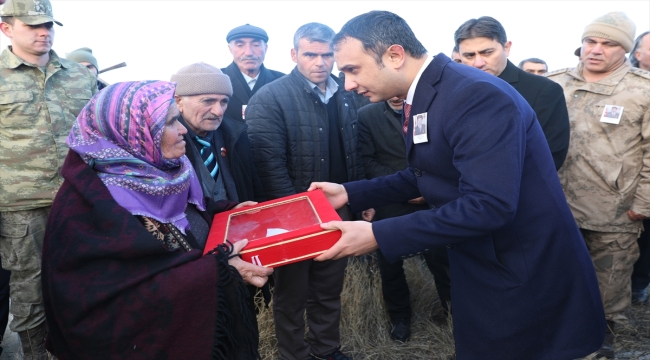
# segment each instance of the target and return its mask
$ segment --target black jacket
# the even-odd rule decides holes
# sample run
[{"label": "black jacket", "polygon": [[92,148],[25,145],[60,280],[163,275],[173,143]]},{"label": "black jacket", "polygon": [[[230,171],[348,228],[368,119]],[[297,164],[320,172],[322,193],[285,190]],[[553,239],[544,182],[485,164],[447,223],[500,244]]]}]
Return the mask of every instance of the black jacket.
[{"label": "black jacket", "polygon": [[530,74],[520,69],[509,61],[505,69],[498,77],[507,82],[517,90],[533,109],[541,126],[551,151],[556,170],[560,168],[566,157],[568,149],[570,136],[570,130],[569,117],[562,87],[558,84],[542,76]]},{"label": "black jacket", "polygon": [[236,121],[243,123],[246,121],[242,118],[242,106],[247,105],[250,99],[260,88],[269,83],[284,76],[285,74],[277,71],[266,69],[262,63],[256,83],[252,90],[250,89],[237,65],[233,62],[228,67],[221,69],[223,73],[228,75],[230,77],[233,88],[233,96],[230,98],[226,112],[227,116]]},{"label": "black jacket", "polygon": [[[404,136],[402,126],[402,116],[394,112],[385,101],[384,102],[367,105],[361,108],[358,113],[359,133],[359,149],[366,179],[390,175],[407,168],[407,164]],[[404,202],[377,208],[374,220],[379,220],[391,217],[409,214],[415,211],[429,209],[429,204],[412,204]]]},{"label": "black jacket", "polygon": [[[326,106],[309,86],[304,78],[295,67],[291,73],[264,87],[251,98],[246,112],[250,138],[255,164],[261,179],[265,192],[270,199],[277,198],[305,191],[313,181],[325,181],[329,179],[329,122]],[[357,147],[357,114],[353,94],[344,90],[343,85],[336,77],[331,76],[339,85],[339,89],[331,100],[336,99],[338,107],[338,121],[342,131],[342,141],[346,161],[348,181],[364,178],[363,171]]]},{"label": "black jacket", "polygon": [[[222,123],[217,130],[209,133],[209,136],[214,136],[218,131],[222,135],[225,145],[225,153],[218,149],[214,154],[219,158],[225,155],[228,159],[230,173],[234,181],[239,202],[250,201],[265,201],[266,197],[264,193],[260,179],[254,166],[247,131],[246,125],[236,122],[224,115]],[[184,137],[186,144],[186,154],[193,166],[202,186],[204,197],[214,200],[212,194],[212,189],[214,182],[202,160],[200,153],[193,141],[187,133]],[[179,115],[179,121],[185,124],[183,120]]]}]

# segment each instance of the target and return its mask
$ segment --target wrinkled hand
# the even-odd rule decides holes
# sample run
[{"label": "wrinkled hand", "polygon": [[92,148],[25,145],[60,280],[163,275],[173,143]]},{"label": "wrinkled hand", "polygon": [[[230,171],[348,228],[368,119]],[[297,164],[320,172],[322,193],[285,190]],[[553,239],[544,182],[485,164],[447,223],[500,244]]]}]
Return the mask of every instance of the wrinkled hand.
[{"label": "wrinkled hand", "polygon": [[[269,276],[273,273],[273,269],[259,266],[244,261],[238,257],[234,257],[228,260],[229,265],[235,267],[246,283],[253,285],[257,287],[262,287],[267,281]],[[248,244],[248,240],[246,239],[235,242],[233,246],[233,254],[239,254],[242,248]]]},{"label": "wrinkled hand", "polygon": [[376,212],[373,207],[369,209],[365,210],[362,212],[362,216],[363,220],[370,222],[374,217],[376,213]]},{"label": "wrinkled hand", "polygon": [[422,196],[417,198],[409,200],[408,203],[413,204],[422,204],[426,203],[426,201]]},{"label": "wrinkled hand", "polygon": [[321,228],[327,230],[333,230],[340,229],[342,232],[342,236],[337,243],[324,253],[314,259],[315,261],[334,260],[349,256],[357,256],[366,254],[379,248],[378,247],[372,228],[372,224],[364,221],[332,221],[332,222],[321,224]]},{"label": "wrinkled hand", "polygon": [[253,206],[258,204],[258,202],[252,201],[247,201],[240,203],[233,208],[234,209],[239,209],[244,207]]},{"label": "wrinkled hand", "polygon": [[627,210],[629,211],[627,213],[631,220],[636,221],[646,219],[646,217],[631,210]]},{"label": "wrinkled hand", "polygon": [[336,209],[339,209],[348,203],[348,199],[347,192],[343,186],[339,184],[334,183],[322,182],[313,182],[310,186],[307,191],[312,191],[317,189],[321,189],[323,191],[331,205]]}]

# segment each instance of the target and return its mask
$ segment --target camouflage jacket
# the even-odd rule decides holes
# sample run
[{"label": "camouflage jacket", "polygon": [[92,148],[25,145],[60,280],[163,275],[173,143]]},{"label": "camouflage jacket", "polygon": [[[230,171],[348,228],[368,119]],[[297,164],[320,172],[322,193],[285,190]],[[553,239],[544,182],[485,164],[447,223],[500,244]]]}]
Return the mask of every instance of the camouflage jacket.
[{"label": "camouflage jacket", "polygon": [[[565,162],[558,172],[567,200],[579,227],[589,230],[607,232],[641,232],[642,221],[632,221],[626,213],[630,210],[650,217],[650,72],[633,68],[627,59],[624,64],[604,79],[589,83],[582,78],[582,63],[576,68],[559,70],[547,74],[548,78],[560,84],[563,88],[569,113],[571,134],[568,154]],[[619,124],[600,122],[607,104],[623,108]]]},{"label": "camouflage jacket", "polygon": [[24,61],[12,53],[10,47],[0,54],[0,211],[14,211],[27,210],[51,205],[54,197],[63,180],[59,172],[68,151],[66,141],[73,122],[83,107],[97,90],[96,80],[85,67],[65,59],[60,59],[54,51],[50,51],[50,60],[45,68],[45,73],[39,67]]}]

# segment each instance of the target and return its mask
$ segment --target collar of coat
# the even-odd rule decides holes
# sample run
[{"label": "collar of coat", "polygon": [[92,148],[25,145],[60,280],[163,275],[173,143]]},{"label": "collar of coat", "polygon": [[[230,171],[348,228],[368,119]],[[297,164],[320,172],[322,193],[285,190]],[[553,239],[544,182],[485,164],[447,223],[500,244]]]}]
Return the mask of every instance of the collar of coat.
[{"label": "collar of coat", "polygon": [[[0,68],[16,69],[21,65],[25,65],[31,67],[39,67],[35,64],[31,63],[25,61],[21,58],[14,54],[12,50],[12,46],[10,44],[0,55]],[[60,59],[54,50],[49,50],[49,59],[48,63],[46,67],[52,66],[55,68],[70,68],[70,63],[66,63]]]},{"label": "collar of coat", "polygon": [[587,83],[582,74],[584,67],[582,62],[579,63],[577,67],[569,71],[567,74],[577,80],[585,83],[586,90],[607,95],[611,94],[614,88],[631,69],[631,62],[626,57],[623,64],[613,72],[606,76],[606,77],[595,82]]}]

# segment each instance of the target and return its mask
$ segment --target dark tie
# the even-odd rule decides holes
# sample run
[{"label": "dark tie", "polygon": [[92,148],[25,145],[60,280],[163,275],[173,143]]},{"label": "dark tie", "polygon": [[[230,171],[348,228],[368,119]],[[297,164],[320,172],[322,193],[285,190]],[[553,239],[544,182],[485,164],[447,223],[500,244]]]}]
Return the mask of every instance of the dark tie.
[{"label": "dark tie", "polygon": [[215,177],[218,171],[218,165],[213,153],[209,139],[196,136],[196,139],[199,144],[202,145],[200,152],[205,165],[213,178]]},{"label": "dark tie", "polygon": [[404,106],[404,113],[405,119],[403,125],[403,131],[404,135],[406,135],[408,130],[408,125],[410,116],[411,106],[409,103],[408,105],[405,101]]}]

